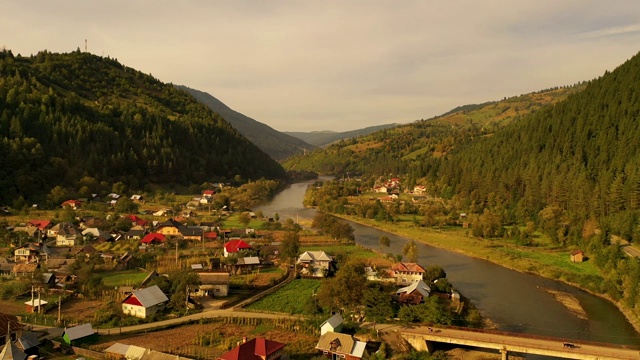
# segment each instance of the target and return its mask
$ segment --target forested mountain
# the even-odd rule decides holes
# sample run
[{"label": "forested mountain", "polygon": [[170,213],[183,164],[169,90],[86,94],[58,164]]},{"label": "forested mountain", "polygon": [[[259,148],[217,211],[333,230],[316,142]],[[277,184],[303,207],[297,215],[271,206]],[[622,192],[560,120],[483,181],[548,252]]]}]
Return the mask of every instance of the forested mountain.
[{"label": "forested mountain", "polygon": [[253,143],[276,160],[282,160],[305,151],[313,150],[315,147],[298,138],[276,130],[268,126],[229,108],[229,107],[208,93],[182,86],[177,87],[190,93],[194,98],[221,116],[243,135]]},{"label": "forested mountain", "polygon": [[396,126],[398,124],[386,124],[376,126],[368,127],[361,129],[343,132],[325,131],[301,132],[286,132],[284,133],[300,139],[312,145],[319,147],[323,147],[337,141],[367,135],[380,130]]},{"label": "forested mountain", "polygon": [[521,222],[529,218],[545,217],[543,222],[549,235],[556,240],[577,239],[588,221],[596,220],[600,227],[631,240],[639,240],[640,232],[637,223],[640,212],[640,104],[640,56],[635,56],[615,70],[593,81],[581,92],[554,106],[545,108],[497,132],[491,137],[484,138],[438,161],[427,162],[427,167],[436,166],[440,169],[425,178],[430,182],[437,183],[435,190],[441,192],[448,189],[462,198],[468,199],[470,207],[476,211],[486,208],[501,208],[503,220]]},{"label": "forested mountain", "polygon": [[285,174],[281,166],[241,135],[219,116],[184,92],[139,71],[126,67],[115,60],[77,51],[69,54],[57,54],[44,51],[30,57],[15,56],[5,49],[0,54],[0,162],[0,204],[22,199],[41,202],[55,186],[78,188],[83,184],[81,196],[95,191],[90,184],[121,182],[133,189],[142,189],[146,184],[155,183],[197,184],[228,179],[282,178]]},{"label": "forested mountain", "polygon": [[[427,172],[425,159],[438,158],[449,153],[456,147],[460,147],[484,136],[488,136],[515,120],[532,113],[546,106],[565,99],[571,94],[576,93],[585,88],[585,83],[573,86],[556,88],[481,104],[460,106],[440,116],[374,132],[369,135],[344,140],[306,155],[288,159],[284,164],[286,168],[338,174],[346,173],[371,175],[392,174],[403,174],[409,187],[414,184]],[[429,167],[429,173],[438,169]]]}]

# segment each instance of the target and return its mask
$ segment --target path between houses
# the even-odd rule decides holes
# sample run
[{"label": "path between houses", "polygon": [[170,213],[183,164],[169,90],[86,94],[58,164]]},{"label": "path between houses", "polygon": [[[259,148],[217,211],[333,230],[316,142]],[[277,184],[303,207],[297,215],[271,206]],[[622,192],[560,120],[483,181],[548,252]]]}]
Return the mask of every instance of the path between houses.
[{"label": "path between houses", "polygon": [[[227,317],[256,318],[279,319],[299,319],[303,316],[285,314],[254,312],[240,310],[245,306],[275,291],[295,279],[295,275],[291,270],[289,276],[282,282],[252,297],[241,302],[234,307],[226,309],[208,310],[198,313],[183,316],[176,318],[149,323],[125,327],[105,328],[96,328],[97,333],[101,335],[110,335],[145,331],[170,326],[183,324],[202,319],[212,318]],[[59,328],[33,325],[29,325],[31,329],[48,331],[51,337],[60,336],[62,329]]]}]

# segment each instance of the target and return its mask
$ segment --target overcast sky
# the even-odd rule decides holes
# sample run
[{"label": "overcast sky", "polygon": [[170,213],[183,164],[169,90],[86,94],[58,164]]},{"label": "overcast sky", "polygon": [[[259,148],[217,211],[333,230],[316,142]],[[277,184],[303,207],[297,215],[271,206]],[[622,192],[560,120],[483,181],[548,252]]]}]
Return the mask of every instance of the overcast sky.
[{"label": "overcast sky", "polygon": [[460,105],[483,102],[595,78],[623,63],[640,50],[640,0],[524,0],[326,1],[244,1],[186,0],[174,1],[0,0],[0,45],[23,55],[35,54],[44,49],[54,52],[66,52],[83,49],[87,38],[89,52],[118,59],[122,63],[169,83],[184,85],[210,93],[233,109],[281,131],[351,130],[388,123],[405,123],[438,115]]}]

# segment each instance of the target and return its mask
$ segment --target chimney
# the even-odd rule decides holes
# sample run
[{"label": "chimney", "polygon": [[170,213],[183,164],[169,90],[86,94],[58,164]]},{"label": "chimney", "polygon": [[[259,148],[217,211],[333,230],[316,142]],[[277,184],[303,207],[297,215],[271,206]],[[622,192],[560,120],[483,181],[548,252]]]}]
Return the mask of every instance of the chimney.
[{"label": "chimney", "polygon": [[243,344],[247,342],[247,338],[245,335],[242,339],[242,342]]}]

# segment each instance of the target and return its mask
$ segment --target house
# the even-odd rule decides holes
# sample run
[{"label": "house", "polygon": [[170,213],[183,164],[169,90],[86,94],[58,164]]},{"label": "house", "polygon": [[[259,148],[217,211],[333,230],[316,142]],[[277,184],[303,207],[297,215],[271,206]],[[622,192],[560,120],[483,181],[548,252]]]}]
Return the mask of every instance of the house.
[{"label": "house", "polygon": [[87,228],[81,232],[84,237],[88,239],[90,238],[95,239],[103,239],[107,240],[112,238],[112,237],[111,233],[106,231],[100,230],[99,229],[95,227],[90,227],[92,228]]},{"label": "house", "polygon": [[303,274],[312,276],[317,277],[324,277],[329,270],[334,259],[323,251],[307,251],[300,255],[297,261],[303,268],[301,272]]},{"label": "house", "polygon": [[153,216],[166,216],[174,213],[173,212],[171,209],[161,209],[153,213]]},{"label": "house", "polygon": [[75,254],[77,256],[81,254],[83,254],[87,257],[89,257],[97,252],[97,250],[90,244],[88,244],[84,246],[76,251]]},{"label": "house", "polygon": [[144,202],[144,198],[143,196],[138,194],[135,194],[131,196],[130,200],[131,200],[135,203],[139,203],[143,204]]},{"label": "house", "polygon": [[116,343],[104,350],[107,355],[107,358],[113,359],[140,360],[148,353],[148,349],[140,347],[133,345],[129,345],[120,343]]},{"label": "house", "polygon": [[342,328],[342,327],[344,320],[340,314],[335,314],[325,321],[320,325],[320,334],[322,335],[328,332],[339,332]]},{"label": "house", "polygon": [[0,275],[11,275],[13,268],[14,265],[15,267],[15,263],[9,260],[8,258],[4,257],[0,257]]},{"label": "house", "polygon": [[50,249],[43,243],[30,243],[17,248],[14,252],[14,260],[17,264],[19,262],[26,263],[34,263],[45,262],[48,260],[51,253]]},{"label": "house", "polygon": [[148,223],[149,222],[145,220],[140,218],[136,215],[131,214],[129,215],[124,216],[124,218],[130,220],[134,226],[139,226],[143,227],[147,225]]},{"label": "house", "polygon": [[379,193],[383,193],[387,194],[389,190],[386,186],[382,185],[379,185],[374,187],[374,192]]},{"label": "house", "polygon": [[149,317],[159,311],[163,310],[165,305],[169,300],[165,294],[160,289],[157,285],[155,285],[150,287],[135,291],[124,299],[122,302],[122,310],[124,314],[144,318]]},{"label": "house", "polygon": [[396,295],[398,296],[398,302],[404,304],[411,305],[415,305],[419,304],[423,302],[425,298],[429,297],[431,290],[430,286],[426,284],[422,279],[405,287],[401,288],[396,291]]},{"label": "house", "polygon": [[361,359],[364,355],[366,346],[366,342],[357,341],[353,336],[335,332],[328,332],[321,335],[319,340],[315,348],[321,351],[325,355],[330,357],[333,359],[341,359],[352,360]]},{"label": "house", "polygon": [[136,346],[119,343],[116,343],[104,350],[107,359],[120,360],[120,359],[133,360],[191,360],[191,359],[176,355],[164,353],[149,349]]},{"label": "house", "polygon": [[584,255],[583,251],[579,250],[575,250],[570,253],[570,258],[571,262],[583,262],[584,260]]},{"label": "house", "polygon": [[265,339],[260,337],[248,341],[244,336],[242,344],[241,344],[216,359],[219,360],[275,360],[280,359],[283,353],[282,350],[286,344],[281,343]]},{"label": "house", "polygon": [[191,292],[191,295],[195,297],[223,297],[228,295],[230,280],[230,274],[226,272],[198,272],[197,275],[200,281],[200,285],[195,290]]},{"label": "house", "polygon": [[61,207],[64,208],[68,206],[74,210],[80,208],[81,202],[78,200],[67,200],[61,204]]},{"label": "house", "polygon": [[14,315],[4,313],[0,313],[0,346],[6,344],[7,335],[9,335],[10,340],[13,341],[17,340],[22,335],[24,327],[19,321],[17,317]]},{"label": "house", "polygon": [[188,240],[193,240],[202,241],[203,231],[200,227],[194,226],[186,226],[172,218],[158,224],[156,230],[157,233],[160,233],[166,236],[178,236]]},{"label": "house", "polygon": [[248,257],[238,258],[236,265],[236,266],[239,270],[239,273],[243,273],[252,270],[260,265],[260,261],[258,257],[256,256],[251,256],[253,257]]},{"label": "house", "polygon": [[13,266],[12,271],[11,271],[14,276],[19,277],[32,277],[33,275],[40,266],[38,263],[21,263]]},{"label": "house", "polygon": [[423,267],[418,264],[414,263],[401,262],[395,264],[391,269],[391,275],[396,279],[396,284],[401,285],[407,285],[422,280],[426,271]]},{"label": "house", "polygon": [[242,250],[250,250],[251,246],[242,240],[240,239],[233,239],[228,242],[224,244],[224,256],[227,257],[230,255],[237,255],[238,252]]},{"label": "house", "polygon": [[426,186],[420,185],[418,185],[414,187],[413,193],[416,195],[424,195],[426,192]]},{"label": "house", "polygon": [[204,190],[202,196],[202,198],[205,198],[212,199],[215,193],[215,191],[213,190]]},{"label": "house", "polygon": [[51,273],[52,272],[42,273],[43,281],[43,285],[47,286],[50,288],[52,288],[56,283],[56,279],[55,274]]},{"label": "house", "polygon": [[141,227],[135,226],[136,227],[132,227],[129,231],[124,234],[125,239],[128,240],[141,240],[145,235],[146,231]]},{"label": "house", "polygon": [[141,243],[149,245],[154,244],[160,244],[164,243],[165,239],[164,235],[160,233],[151,233],[149,234],[148,234],[142,238]]},{"label": "house", "polygon": [[93,342],[97,340],[98,334],[95,332],[90,323],[86,323],[81,325],[80,325],[69,328],[65,328],[62,337],[64,342],[69,345],[75,345],[83,343],[88,343]]},{"label": "house", "polygon": [[62,223],[58,224],[50,229],[50,230],[55,232],[56,242],[55,241],[56,246],[71,247],[75,246],[77,241],[81,240],[82,235],[80,231],[72,223]]},{"label": "house", "polygon": [[28,356],[33,355],[39,355],[39,349],[40,341],[35,333],[31,332],[27,332],[16,341],[16,345]]}]

